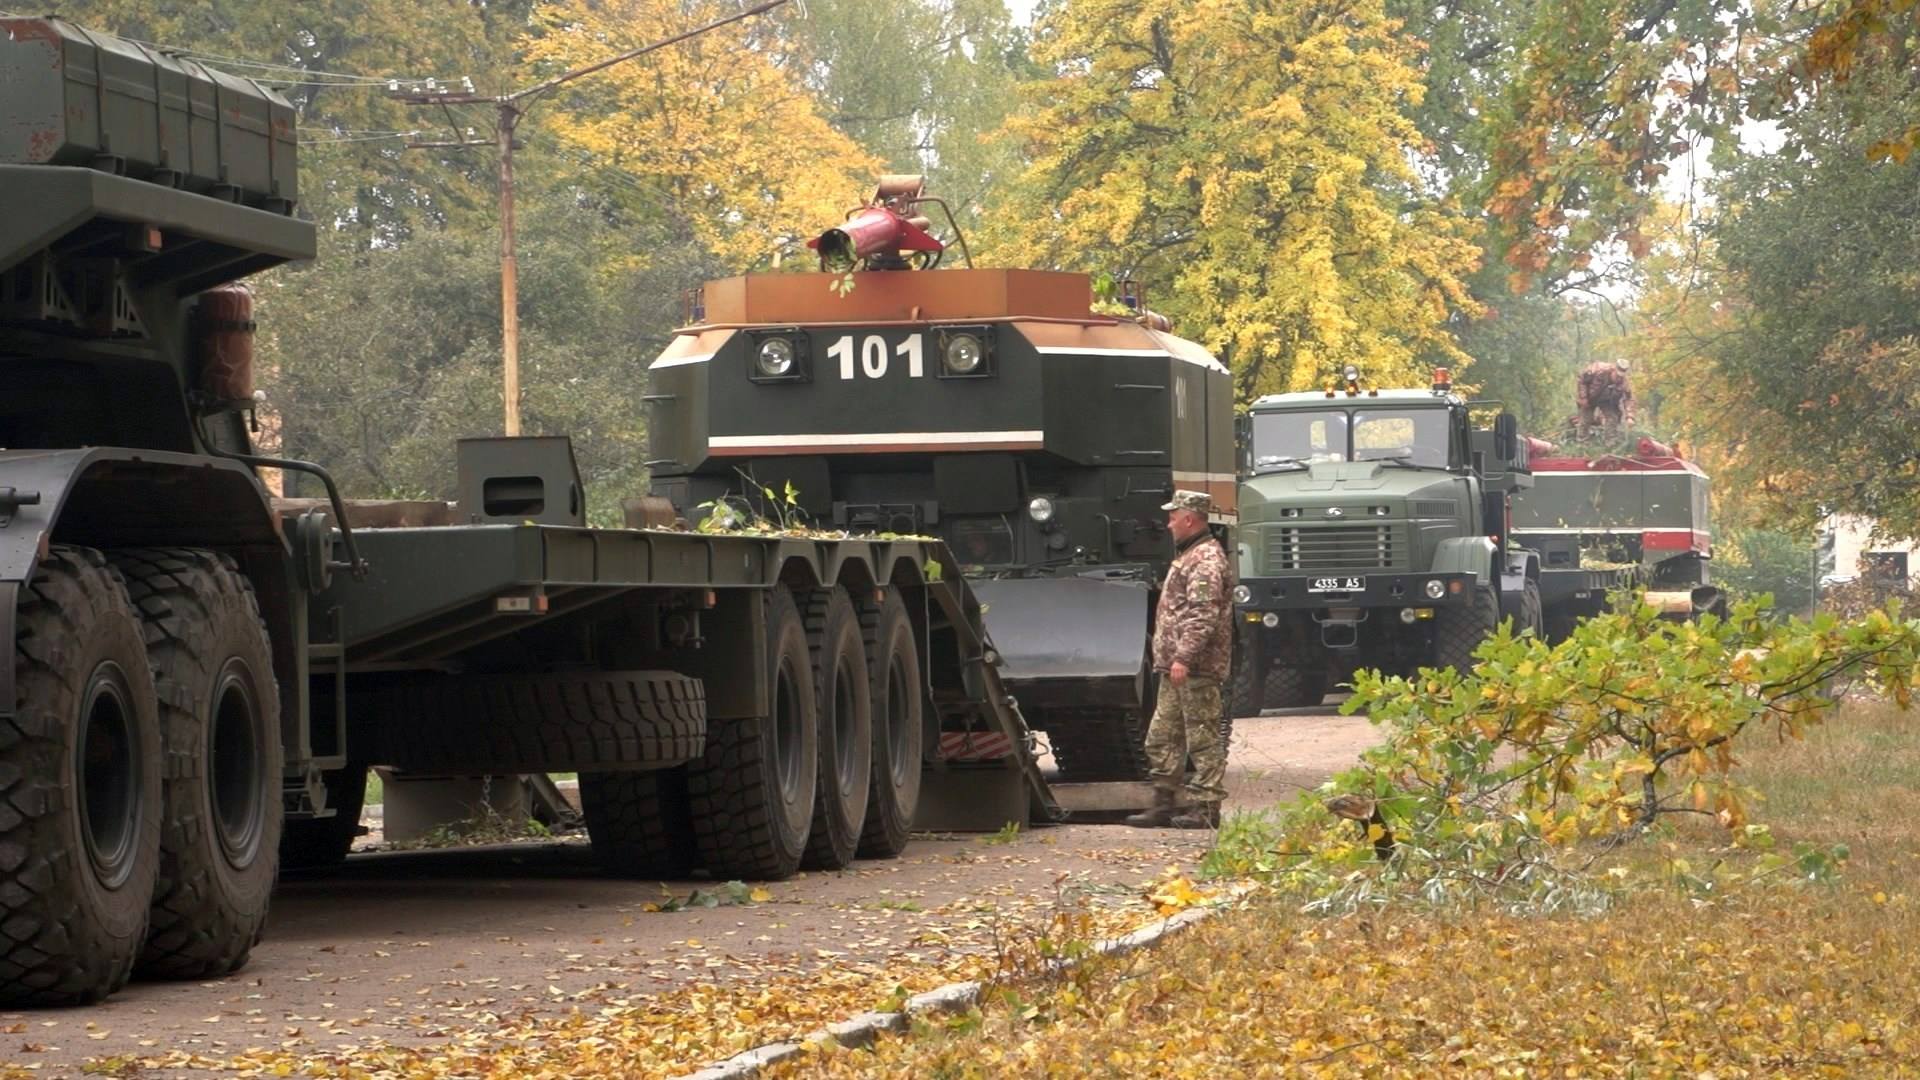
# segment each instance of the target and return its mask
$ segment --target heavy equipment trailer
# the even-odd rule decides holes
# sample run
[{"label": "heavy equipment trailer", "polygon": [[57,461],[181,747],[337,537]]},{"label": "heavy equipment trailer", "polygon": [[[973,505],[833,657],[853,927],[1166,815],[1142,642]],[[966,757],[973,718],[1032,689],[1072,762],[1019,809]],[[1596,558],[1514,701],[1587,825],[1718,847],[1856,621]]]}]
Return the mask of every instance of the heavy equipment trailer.
[{"label": "heavy equipment trailer", "polygon": [[[98,1001],[134,975],[205,979],[237,970],[259,938],[279,865],[337,862],[353,839],[369,764],[440,773],[578,771],[593,850],[610,873],[771,877],[900,851],[910,827],[989,826],[1056,814],[957,562],[938,541],[585,528],[585,497],[565,439],[466,440],[460,448],[457,503],[348,504],[319,465],[257,456],[250,442],[252,313],[240,277],[315,253],[314,226],[297,219],[291,111],[270,89],[52,19],[0,18],[0,199],[16,210],[0,217],[0,642],[0,922],[0,1007]],[[265,466],[315,475],[326,500],[274,501],[257,471]]]}]

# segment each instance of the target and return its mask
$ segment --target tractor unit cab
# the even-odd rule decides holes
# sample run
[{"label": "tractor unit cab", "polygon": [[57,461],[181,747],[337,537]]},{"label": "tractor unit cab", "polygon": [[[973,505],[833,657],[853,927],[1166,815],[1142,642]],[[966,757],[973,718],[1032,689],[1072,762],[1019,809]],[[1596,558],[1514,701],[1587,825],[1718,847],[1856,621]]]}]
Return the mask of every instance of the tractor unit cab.
[{"label": "tractor unit cab", "polygon": [[1405,671],[1421,665],[1462,665],[1503,614],[1538,627],[1537,560],[1509,543],[1509,507],[1514,494],[1532,485],[1527,449],[1510,415],[1501,412],[1489,429],[1474,429],[1468,403],[1454,393],[1444,368],[1428,390],[1363,388],[1359,372],[1350,367],[1336,389],[1261,397],[1252,407],[1247,454],[1251,471],[1240,492],[1239,577],[1235,598],[1241,624],[1254,638],[1246,677],[1264,706],[1310,706],[1359,666]]},{"label": "tractor unit cab", "polygon": [[[1140,776],[1139,732],[1149,700],[1147,655],[1153,595],[1173,551],[1161,506],[1176,487],[1211,493],[1222,531],[1232,523],[1235,501],[1232,389],[1227,368],[1200,346],[1176,336],[1132,296],[1132,317],[1096,314],[1090,278],[1078,273],[973,268],[949,214],[944,243],[922,211],[945,209],[915,177],[888,176],[868,203],[814,241],[819,272],[757,274],[710,282],[688,299],[689,321],[649,371],[651,486],[691,522],[727,505],[824,529],[937,536],[947,543],[990,611],[987,620],[1008,679],[1031,722],[1050,731],[1058,763],[1075,779]],[[966,267],[939,269],[957,245]]]}]

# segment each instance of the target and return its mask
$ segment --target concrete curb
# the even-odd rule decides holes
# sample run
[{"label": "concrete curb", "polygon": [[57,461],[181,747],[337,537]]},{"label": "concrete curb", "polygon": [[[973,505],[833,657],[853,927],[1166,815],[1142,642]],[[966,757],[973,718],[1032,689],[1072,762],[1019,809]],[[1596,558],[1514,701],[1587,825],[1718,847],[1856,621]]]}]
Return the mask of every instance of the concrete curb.
[{"label": "concrete curb", "polygon": [[[802,1040],[764,1044],[692,1073],[682,1075],[676,1080],[745,1080],[758,1075],[763,1068],[803,1053],[808,1045],[829,1042],[851,1049],[873,1046],[882,1032],[906,1032],[914,1018],[962,1013],[978,1002],[983,986],[979,981],[951,983],[907,999],[901,1012],[869,1012],[832,1024]],[[1252,889],[1242,886],[1204,907],[1195,907],[1146,925],[1120,937],[1098,940],[1091,949],[1093,955],[1111,958],[1158,946],[1169,938],[1213,916],[1246,896]],[[1055,970],[1071,970],[1080,960],[1060,961]]]}]

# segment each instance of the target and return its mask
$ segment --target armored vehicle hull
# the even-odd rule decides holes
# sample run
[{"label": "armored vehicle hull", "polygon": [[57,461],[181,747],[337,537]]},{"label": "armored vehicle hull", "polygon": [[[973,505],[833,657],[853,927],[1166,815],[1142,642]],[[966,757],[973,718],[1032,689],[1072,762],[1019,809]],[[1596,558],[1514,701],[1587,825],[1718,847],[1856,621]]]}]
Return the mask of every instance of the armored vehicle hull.
[{"label": "armored vehicle hull", "polygon": [[[1212,493],[1223,534],[1232,522],[1235,504],[1230,377],[1224,365],[1193,343],[1131,320],[1091,315],[1092,289],[1084,275],[1028,271],[958,270],[855,272],[850,293],[836,274],[782,274],[729,279],[704,288],[695,318],[652,366],[649,385],[653,488],[691,522],[734,511],[852,532],[938,536],[950,546],[983,600],[1005,676],[1031,722],[1047,731],[1058,763],[1072,779],[1133,779],[1145,774],[1141,743],[1152,687],[1147,653],[1155,591],[1173,550],[1160,507],[1177,487]],[[766,355],[785,365],[775,374],[760,364]]]}]

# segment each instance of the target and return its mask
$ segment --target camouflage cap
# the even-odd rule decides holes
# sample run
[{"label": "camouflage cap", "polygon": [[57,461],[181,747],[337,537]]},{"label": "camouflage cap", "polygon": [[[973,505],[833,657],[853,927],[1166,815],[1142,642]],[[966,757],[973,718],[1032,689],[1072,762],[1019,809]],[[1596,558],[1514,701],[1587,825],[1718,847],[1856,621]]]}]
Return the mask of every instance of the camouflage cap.
[{"label": "camouflage cap", "polygon": [[1211,512],[1211,499],[1208,493],[1182,489],[1174,491],[1171,500],[1162,506],[1163,510],[1171,511],[1184,509],[1205,515]]}]

